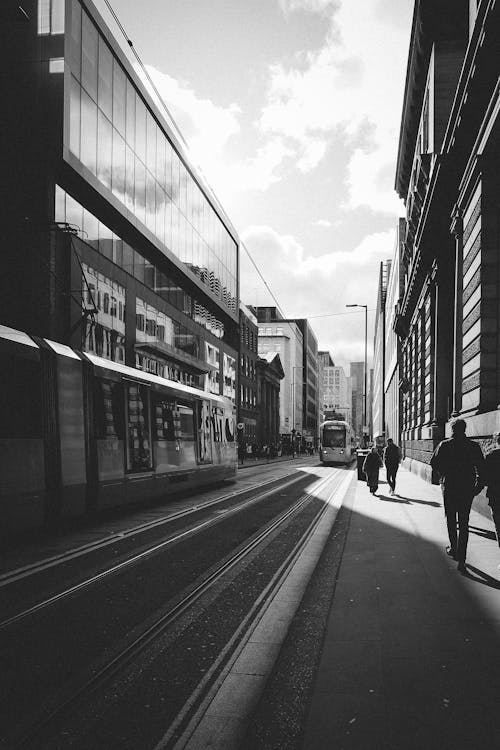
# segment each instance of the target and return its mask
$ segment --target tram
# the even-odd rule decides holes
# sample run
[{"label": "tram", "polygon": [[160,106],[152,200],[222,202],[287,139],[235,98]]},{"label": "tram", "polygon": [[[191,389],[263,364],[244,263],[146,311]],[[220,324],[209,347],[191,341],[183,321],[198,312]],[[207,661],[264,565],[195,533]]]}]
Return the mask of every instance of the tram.
[{"label": "tram", "polygon": [[182,489],[192,489],[235,477],[237,469],[235,433],[235,406],[229,399],[86,353],[79,352],[59,343],[32,336],[5,326],[0,326],[0,370],[2,374],[0,393],[0,504],[2,519],[0,535],[5,536],[23,530],[57,526],[64,519],[81,516],[117,506],[170,496]]},{"label": "tram", "polygon": [[320,425],[320,459],[323,464],[350,464],[353,460],[355,456],[354,447],[354,434],[352,428],[346,421],[336,420],[327,420]]}]

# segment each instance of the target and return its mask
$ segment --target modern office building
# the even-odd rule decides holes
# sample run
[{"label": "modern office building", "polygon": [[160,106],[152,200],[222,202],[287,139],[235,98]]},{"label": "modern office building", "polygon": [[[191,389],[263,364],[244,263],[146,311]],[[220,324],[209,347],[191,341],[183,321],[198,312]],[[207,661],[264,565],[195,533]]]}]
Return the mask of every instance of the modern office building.
[{"label": "modern office building", "polygon": [[406,228],[404,241],[405,285],[394,327],[402,341],[403,445],[410,467],[430,479],[432,474],[429,463],[435,445],[450,431],[449,420],[459,415],[467,421],[467,434],[486,444],[500,425],[500,371],[498,364],[500,341],[498,320],[500,235],[498,219],[500,118],[498,105],[500,66],[500,6],[495,0],[419,0],[415,5],[408,60],[396,173],[396,189],[406,204]]},{"label": "modern office building", "polygon": [[325,409],[321,393],[323,389],[323,385],[325,378],[324,372],[325,368],[336,366],[329,351],[318,351],[318,373],[319,395],[319,408],[318,415],[320,425],[325,419]]},{"label": "modern office building", "polygon": [[3,229],[0,319],[4,324],[65,343],[79,349],[236,400],[236,366],[238,354],[238,235],[215,196],[189,159],[186,148],[144,86],[115,37],[90,0],[27,0],[0,30],[2,69],[3,130],[0,147],[3,178],[0,190],[0,216]]},{"label": "modern office building", "polygon": [[385,343],[386,339],[385,322],[385,314],[387,290],[391,264],[390,260],[380,262],[376,312],[375,315],[373,385],[371,402],[372,414],[372,436],[377,445],[383,446],[385,442],[386,425],[385,420],[385,390],[384,385],[386,360]]}]

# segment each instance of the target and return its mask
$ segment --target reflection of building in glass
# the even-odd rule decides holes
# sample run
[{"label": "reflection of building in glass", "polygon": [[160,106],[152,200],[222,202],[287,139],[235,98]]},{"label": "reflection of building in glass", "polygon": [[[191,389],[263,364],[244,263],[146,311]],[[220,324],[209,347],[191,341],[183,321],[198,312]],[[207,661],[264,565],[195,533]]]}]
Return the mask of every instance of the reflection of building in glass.
[{"label": "reflection of building in glass", "polygon": [[[235,363],[238,345],[238,237],[227,216],[204,180],[190,162],[185,149],[139,79],[132,65],[90,0],[84,5],[77,0],[29,0],[23,5],[29,19],[12,26],[1,50],[10,107],[1,148],[3,166],[12,165],[13,178],[8,188],[2,187],[1,213],[7,226],[5,268],[7,279],[2,288],[2,322],[144,370],[214,392],[217,387],[235,399]],[[21,294],[13,292],[12,277],[22,285]],[[23,259],[23,274],[19,275],[19,258]],[[17,163],[22,151],[22,169]]]}]

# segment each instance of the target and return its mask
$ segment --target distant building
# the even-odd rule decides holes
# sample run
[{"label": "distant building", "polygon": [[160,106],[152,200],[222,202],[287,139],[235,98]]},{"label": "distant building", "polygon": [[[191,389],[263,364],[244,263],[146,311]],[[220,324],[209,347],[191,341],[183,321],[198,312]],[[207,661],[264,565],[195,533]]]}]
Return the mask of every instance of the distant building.
[{"label": "distant building", "polygon": [[318,365],[319,403],[318,412],[320,425],[325,420],[324,412],[323,399],[322,395],[324,379],[324,374],[323,372],[325,368],[334,366],[334,362],[329,351],[318,351]]},{"label": "distant building", "polygon": [[257,442],[257,422],[259,411],[257,404],[257,371],[258,347],[258,332],[257,319],[249,308],[240,303],[240,353],[238,376],[238,439],[251,444]]},{"label": "distant building", "polygon": [[265,445],[272,446],[276,449],[281,442],[280,427],[280,382],[285,378],[279,354],[275,352],[269,352],[257,359],[257,400],[259,416],[257,422],[257,442],[260,448]]},{"label": "distant building", "polygon": [[342,419],[350,423],[352,418],[352,398],[350,386],[350,378],[347,377],[343,368],[339,366],[328,366],[322,368],[322,381],[320,384],[320,402],[325,419]]},{"label": "distant building", "polygon": [[391,438],[399,445],[401,441],[401,424],[403,395],[401,388],[400,375],[401,343],[394,330],[395,317],[402,297],[404,287],[405,267],[403,259],[403,245],[405,229],[405,220],[400,218],[397,227],[394,254],[392,259],[388,285],[385,309],[385,364],[384,381],[385,403],[385,438]]},{"label": "distant building", "polygon": [[352,414],[352,426],[355,434],[360,441],[362,438],[363,432],[364,406],[364,362],[350,362],[350,369],[351,392]]},{"label": "distant building", "polygon": [[384,386],[385,374],[385,346],[386,342],[385,321],[385,310],[388,281],[391,265],[391,260],[380,262],[379,281],[377,295],[377,304],[375,318],[373,383],[370,404],[372,411],[372,437],[378,445],[385,445],[385,390]]}]

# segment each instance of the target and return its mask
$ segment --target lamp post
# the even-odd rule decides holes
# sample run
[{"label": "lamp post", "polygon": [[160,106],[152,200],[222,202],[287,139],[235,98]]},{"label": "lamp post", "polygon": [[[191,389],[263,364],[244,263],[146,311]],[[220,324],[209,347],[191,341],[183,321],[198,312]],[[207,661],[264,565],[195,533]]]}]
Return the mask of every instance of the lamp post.
[{"label": "lamp post", "polygon": [[[346,307],[351,308],[357,307],[364,308],[365,312],[365,343],[364,366],[364,395],[363,418],[363,429],[366,425],[367,428],[367,305],[357,304],[347,304]],[[363,436],[364,434],[364,428],[363,430]]]}]

